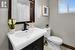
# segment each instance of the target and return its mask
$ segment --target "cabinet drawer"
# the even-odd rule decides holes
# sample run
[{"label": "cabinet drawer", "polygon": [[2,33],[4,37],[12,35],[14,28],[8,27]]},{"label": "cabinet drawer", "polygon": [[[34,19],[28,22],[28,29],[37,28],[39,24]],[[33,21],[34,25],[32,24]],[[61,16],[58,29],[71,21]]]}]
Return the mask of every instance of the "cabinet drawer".
[{"label": "cabinet drawer", "polygon": [[34,45],[39,45],[37,46],[43,47],[44,43],[44,37],[42,37],[40,38],[34,42]]},{"label": "cabinet drawer", "polygon": [[33,45],[31,43],[30,45],[20,50],[33,50]]},{"label": "cabinet drawer", "polygon": [[43,47],[37,45],[33,47],[33,50],[43,50]]}]

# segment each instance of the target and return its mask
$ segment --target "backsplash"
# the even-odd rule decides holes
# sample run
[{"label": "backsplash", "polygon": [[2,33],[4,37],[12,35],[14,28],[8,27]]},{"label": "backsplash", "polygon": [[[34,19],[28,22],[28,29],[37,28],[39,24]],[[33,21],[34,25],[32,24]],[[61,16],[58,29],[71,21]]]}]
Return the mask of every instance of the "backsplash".
[{"label": "backsplash", "polygon": [[[16,25],[15,31],[16,30],[22,30],[23,28],[23,24],[20,24]],[[27,28],[34,27],[35,27],[35,23],[29,23],[28,22],[29,26],[27,26]]]}]

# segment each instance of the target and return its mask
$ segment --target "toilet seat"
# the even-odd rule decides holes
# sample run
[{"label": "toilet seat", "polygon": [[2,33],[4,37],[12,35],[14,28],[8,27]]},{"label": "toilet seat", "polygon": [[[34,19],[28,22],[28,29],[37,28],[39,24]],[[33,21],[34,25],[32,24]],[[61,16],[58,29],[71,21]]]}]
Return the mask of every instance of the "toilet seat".
[{"label": "toilet seat", "polygon": [[49,38],[48,36],[48,40],[58,45],[61,45],[62,43],[62,39],[58,37],[54,36],[50,36]]}]

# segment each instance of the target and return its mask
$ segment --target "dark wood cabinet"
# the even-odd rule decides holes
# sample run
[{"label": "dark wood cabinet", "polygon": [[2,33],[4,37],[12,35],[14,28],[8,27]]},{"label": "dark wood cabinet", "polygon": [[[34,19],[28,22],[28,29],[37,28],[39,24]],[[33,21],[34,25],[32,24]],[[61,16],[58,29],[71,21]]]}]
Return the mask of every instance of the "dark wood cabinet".
[{"label": "dark wood cabinet", "polygon": [[[20,50],[44,50],[44,46],[43,41],[44,43],[44,37],[42,35],[42,37],[32,43],[26,47]],[[10,49],[11,47],[10,43],[9,45],[10,47],[9,50],[11,50],[13,49]]]},{"label": "dark wood cabinet", "polygon": [[23,50],[43,50],[44,47],[43,40],[44,37],[42,37],[40,38],[28,46],[22,49]]}]

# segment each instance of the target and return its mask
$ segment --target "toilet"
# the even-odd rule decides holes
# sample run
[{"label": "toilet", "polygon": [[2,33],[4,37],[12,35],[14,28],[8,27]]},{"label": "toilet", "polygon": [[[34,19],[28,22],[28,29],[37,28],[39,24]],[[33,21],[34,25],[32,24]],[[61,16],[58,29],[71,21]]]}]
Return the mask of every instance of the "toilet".
[{"label": "toilet", "polygon": [[47,41],[48,47],[52,50],[61,50],[60,45],[62,44],[63,40],[61,38],[54,36],[50,36],[51,34],[51,29],[49,28],[45,28],[43,29],[47,30],[47,33],[43,36],[47,39],[44,39]]}]

